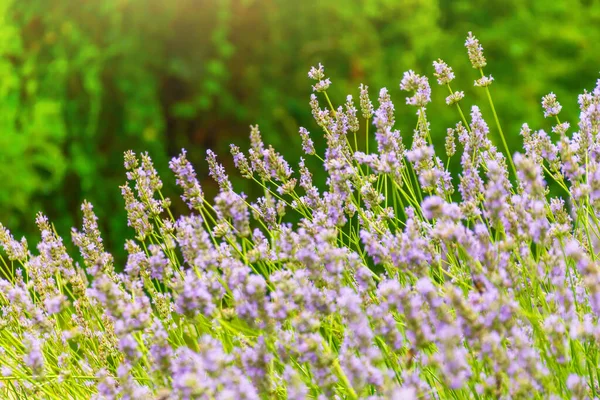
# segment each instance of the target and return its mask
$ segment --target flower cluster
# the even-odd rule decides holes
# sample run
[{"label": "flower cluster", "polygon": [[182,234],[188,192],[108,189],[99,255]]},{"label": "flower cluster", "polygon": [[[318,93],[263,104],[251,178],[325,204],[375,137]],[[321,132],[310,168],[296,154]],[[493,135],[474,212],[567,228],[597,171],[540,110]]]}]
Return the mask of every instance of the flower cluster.
[{"label": "flower cluster", "polygon": [[[128,221],[136,236],[124,245],[128,255],[125,265],[118,265],[105,247],[91,203],[82,204],[82,229],[73,229],[71,238],[79,254],[71,254],[44,214],[37,217],[42,240],[33,248],[0,225],[0,244],[5,252],[0,280],[0,398],[79,399],[370,399],[597,398],[600,391],[600,238],[600,85],[581,96],[579,130],[569,133],[569,124],[556,121],[557,143],[544,131],[522,126],[523,150],[513,155],[499,151],[489,135],[503,135],[499,122],[490,128],[479,106],[464,113],[459,102],[465,93],[451,91],[450,101],[459,121],[447,130],[446,156],[460,156],[461,172],[453,174],[433,147],[426,109],[432,94],[427,78],[408,70],[399,86],[413,94],[406,103],[418,107],[411,144],[395,126],[394,105],[387,89],[380,89],[375,109],[366,86],[360,86],[358,107],[350,95],[336,109],[326,92],[330,84],[321,65],[308,72],[317,83],[309,105],[328,147],[318,152],[307,129],[298,130],[306,156],[322,162],[327,179],[324,186],[316,185],[304,159],[300,159],[297,172],[273,147],[263,143],[258,126],[251,127],[249,151],[230,147],[239,175],[261,185],[263,195],[253,200],[236,191],[214,152],[207,152],[208,172],[221,189],[214,199],[207,200],[184,150],[169,163],[190,213],[175,218],[149,154],[125,153],[127,183],[122,188]],[[471,33],[466,41],[469,59],[478,70],[486,65],[481,45]],[[433,64],[438,84],[449,86],[455,74],[441,59]],[[553,93],[542,99],[546,116],[556,116],[561,109]],[[373,146],[348,139],[363,130]],[[492,82],[481,72],[479,87]]]}]

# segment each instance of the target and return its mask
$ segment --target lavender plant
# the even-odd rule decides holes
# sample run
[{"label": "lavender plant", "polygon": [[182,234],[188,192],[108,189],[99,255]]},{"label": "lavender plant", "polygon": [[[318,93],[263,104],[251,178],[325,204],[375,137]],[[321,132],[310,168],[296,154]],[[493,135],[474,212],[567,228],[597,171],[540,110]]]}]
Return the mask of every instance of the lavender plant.
[{"label": "lavender plant", "polygon": [[[303,158],[295,170],[274,148],[263,143],[258,126],[251,127],[251,147],[246,153],[234,145],[230,149],[240,174],[264,188],[264,195],[254,200],[237,193],[214,152],[206,153],[210,174],[220,188],[214,201],[207,200],[184,150],[169,163],[191,213],[175,219],[162,192],[162,183],[148,155],[124,154],[128,182],[121,188],[134,238],[126,242],[127,264],[118,267],[104,247],[91,203],[82,204],[83,226],[70,235],[80,254],[72,257],[46,217],[38,214],[41,239],[35,252],[0,226],[0,241],[5,252],[0,287],[0,397],[58,399],[360,399],[599,398],[600,237],[600,86],[579,96],[580,116],[576,131],[558,117],[562,107],[552,92],[542,99],[543,114],[552,121],[552,133],[522,125],[523,150],[511,156],[495,111],[481,43],[470,33],[466,42],[468,57],[479,75],[475,83],[487,97],[494,123],[491,129],[478,106],[463,111],[464,92],[452,89],[453,71],[442,59],[433,63],[433,76],[449,93],[446,103],[456,111],[458,123],[448,129],[444,155],[433,147],[427,109],[432,91],[427,77],[408,70],[399,84],[416,113],[412,140],[395,129],[394,109],[388,89],[381,89],[375,106],[366,86],[361,85],[357,105],[351,95],[337,108],[326,92],[331,83],[320,64],[307,74],[314,82],[310,108],[328,146],[320,153],[306,128],[298,129],[306,156],[320,160],[327,175],[326,187],[317,187]],[[458,155],[463,170],[455,177],[448,169],[448,159]],[[563,190],[558,197],[549,196],[549,182]]]}]

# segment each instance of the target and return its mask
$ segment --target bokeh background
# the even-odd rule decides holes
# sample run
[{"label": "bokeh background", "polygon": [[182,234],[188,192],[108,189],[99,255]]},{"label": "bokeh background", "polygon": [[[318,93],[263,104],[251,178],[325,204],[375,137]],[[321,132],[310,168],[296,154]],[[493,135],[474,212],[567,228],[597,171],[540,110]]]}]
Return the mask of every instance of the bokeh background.
[{"label": "bokeh background", "polygon": [[[414,110],[403,105],[405,95],[397,88],[403,72],[410,69],[429,76],[433,87],[433,102],[428,109],[435,140],[441,140],[446,128],[458,121],[458,114],[444,105],[445,88],[436,87],[431,62],[440,56],[454,68],[457,78],[453,88],[467,92],[463,105],[481,104],[485,117],[492,121],[483,93],[472,86],[477,72],[471,68],[463,46],[467,31],[472,31],[482,40],[489,63],[486,71],[494,76],[493,96],[512,149],[520,148],[519,127],[525,120],[534,128],[550,128],[551,124],[543,119],[539,99],[552,90],[564,105],[562,119],[575,121],[577,114],[577,94],[594,86],[600,70],[600,1],[587,0],[211,0],[0,0],[0,220],[18,236],[37,237],[34,221],[37,210],[46,213],[63,236],[80,221],[79,206],[84,198],[93,203],[110,249],[120,251],[129,233],[119,187],[125,180],[121,154],[128,149],[150,152],[172,198],[178,197],[167,163],[182,148],[187,148],[208,193],[211,189],[204,161],[205,149],[212,148],[229,166],[228,145],[231,141],[245,148],[250,124],[259,123],[265,141],[277,147],[294,165],[302,154],[297,129],[301,125],[318,134],[307,104],[311,90],[306,74],[310,66],[322,61],[334,84],[329,92],[334,101],[343,101],[346,93],[357,95],[360,82],[370,85],[374,100],[378,89],[387,86],[397,104],[397,123],[408,143],[416,120]],[[240,190],[251,191],[240,179],[233,182]]]}]

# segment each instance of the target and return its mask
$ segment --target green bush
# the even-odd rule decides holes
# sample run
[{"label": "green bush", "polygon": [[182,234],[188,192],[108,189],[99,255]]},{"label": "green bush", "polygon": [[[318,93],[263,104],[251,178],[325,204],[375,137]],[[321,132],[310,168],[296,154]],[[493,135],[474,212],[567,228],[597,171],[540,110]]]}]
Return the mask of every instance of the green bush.
[{"label": "green bush", "polygon": [[[2,189],[0,197],[0,219],[17,228],[17,234],[35,232],[29,222],[38,208],[47,213],[63,233],[76,223],[78,206],[85,197],[94,203],[101,221],[106,221],[107,241],[120,249],[127,228],[123,226],[122,199],[114,187],[122,182],[121,155],[127,149],[148,150],[160,165],[185,146],[193,163],[200,164],[207,147],[225,154],[229,142],[245,142],[249,123],[259,123],[266,141],[280,148],[288,156],[298,159],[301,149],[296,127],[316,128],[304,112],[309,94],[304,73],[308,66],[322,61],[336,79],[331,96],[339,103],[346,92],[358,94],[358,84],[363,82],[373,89],[388,87],[394,100],[403,101],[397,86],[403,71],[413,67],[418,73],[432,74],[431,54],[438,54],[457,71],[456,90],[465,90],[467,106],[483,99],[471,86],[478,72],[465,65],[462,42],[465,31],[476,31],[494,62],[488,69],[499,82],[491,87],[512,149],[519,148],[518,130],[526,115],[537,115],[541,96],[552,90],[562,99],[574,99],[582,85],[597,78],[598,69],[600,7],[596,1],[505,1],[469,2],[445,0],[254,1],[250,0],[89,0],[81,3],[65,0],[4,0],[0,6],[0,125],[2,129],[0,152]],[[453,113],[441,112],[447,92],[435,87],[430,112],[440,116],[431,124],[434,141],[440,141],[446,128],[456,122]],[[403,109],[398,112],[398,124],[405,135],[410,135],[417,120],[411,111]],[[577,115],[576,102],[565,102],[563,112],[569,120]],[[207,176],[205,168],[198,168],[202,179]],[[485,117],[490,117],[490,109],[482,108]],[[207,181],[207,193],[216,193]],[[543,124],[528,117],[531,124]],[[243,182],[233,182],[244,190]]]}]

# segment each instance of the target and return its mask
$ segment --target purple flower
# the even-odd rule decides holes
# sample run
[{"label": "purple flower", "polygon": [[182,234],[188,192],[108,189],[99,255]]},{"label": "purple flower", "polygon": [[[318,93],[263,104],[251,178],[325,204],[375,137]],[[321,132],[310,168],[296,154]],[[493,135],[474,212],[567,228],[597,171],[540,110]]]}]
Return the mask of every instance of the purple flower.
[{"label": "purple flower", "polygon": [[437,218],[442,215],[443,212],[444,200],[438,196],[430,196],[425,198],[421,206],[423,211],[423,215],[428,219],[432,219]]},{"label": "purple flower", "polygon": [[224,168],[221,164],[217,162],[216,158],[216,154],[211,150],[207,150],[207,157],[206,159],[209,165],[209,174],[215,181],[223,191],[231,191],[232,187]]},{"label": "purple flower", "polygon": [[327,90],[331,83],[330,78],[325,78],[324,69],[323,65],[319,62],[318,67],[311,67],[310,72],[309,70],[308,76],[310,79],[318,81],[313,87],[313,91],[318,92],[322,92]]},{"label": "purple flower", "polygon": [[361,110],[363,118],[367,119],[371,118],[374,112],[373,106],[369,98],[368,90],[368,86],[361,84],[359,88],[360,90],[360,102]]},{"label": "purple flower", "polygon": [[219,219],[231,219],[232,225],[238,235],[242,236],[247,236],[250,234],[249,213],[244,194],[239,195],[231,190],[227,192],[221,192],[215,199],[215,210]]},{"label": "purple flower", "polygon": [[491,75],[487,76],[483,76],[480,78],[474,81],[474,86],[479,87],[485,87],[489,86],[493,83],[494,79]]},{"label": "purple flower", "polygon": [[400,90],[415,92],[413,96],[406,99],[406,104],[418,107],[425,107],[431,100],[431,91],[428,80],[425,76],[421,76],[410,70],[405,72],[400,84]]},{"label": "purple flower", "polygon": [[248,179],[252,179],[253,175],[253,172],[244,153],[242,153],[238,147],[231,143],[230,147],[230,151],[233,157],[234,165],[240,172],[242,176]]},{"label": "purple flower", "polygon": [[252,400],[260,398],[256,389],[244,375],[241,370],[233,364],[232,357],[225,353],[220,342],[208,336],[202,336],[198,345],[201,351],[195,352],[185,347],[181,348],[173,361],[171,370],[173,394],[178,398],[185,400],[195,399],[201,394],[219,399],[231,398]]},{"label": "purple flower", "polygon": [[302,143],[303,149],[305,153],[311,155],[315,154],[315,151],[313,142],[310,137],[309,133],[305,128],[301,127],[299,131],[299,133],[302,139]]},{"label": "purple flower", "polygon": [[559,102],[558,102],[554,93],[550,93],[542,98],[542,106],[544,110],[544,117],[550,117],[557,116],[560,112],[562,108]]},{"label": "purple flower", "polygon": [[160,247],[156,245],[150,245],[149,248],[151,254],[148,258],[148,264],[149,274],[151,278],[159,280],[163,280],[168,277],[172,276],[172,271],[170,270],[170,266],[169,261]]},{"label": "purple flower", "polygon": [[468,56],[473,68],[478,69],[485,67],[487,65],[486,60],[483,54],[483,48],[480,44],[478,39],[469,31],[467,39],[465,43],[465,47],[467,48]]},{"label": "purple flower", "polygon": [[454,73],[450,67],[442,60],[438,58],[438,61],[434,61],[433,64],[435,70],[434,75],[437,79],[438,85],[446,85],[450,83],[455,77]]},{"label": "purple flower", "polygon": [[26,333],[24,339],[25,348],[26,352],[23,357],[23,361],[26,366],[31,369],[34,375],[40,375],[43,373],[45,361],[44,356],[42,352],[42,346],[43,344],[41,339],[31,334]]},{"label": "purple flower", "polygon": [[10,260],[16,260],[25,261],[28,256],[28,252],[27,241],[23,237],[20,242],[15,240],[10,231],[1,224],[0,225],[0,243],[4,249]]},{"label": "purple flower", "polygon": [[169,166],[176,176],[176,183],[183,188],[184,193],[181,197],[191,210],[202,206],[204,199],[204,195],[201,187],[196,177],[196,174],[193,167],[186,157],[186,152],[183,148],[179,157],[175,157],[170,161]]},{"label": "purple flower", "polygon": [[207,317],[211,317],[216,313],[217,309],[215,303],[220,299],[223,294],[223,289],[220,283],[210,273],[206,273],[202,279],[192,270],[188,270],[179,285],[180,287],[175,296],[175,311],[191,318],[201,314]]}]

